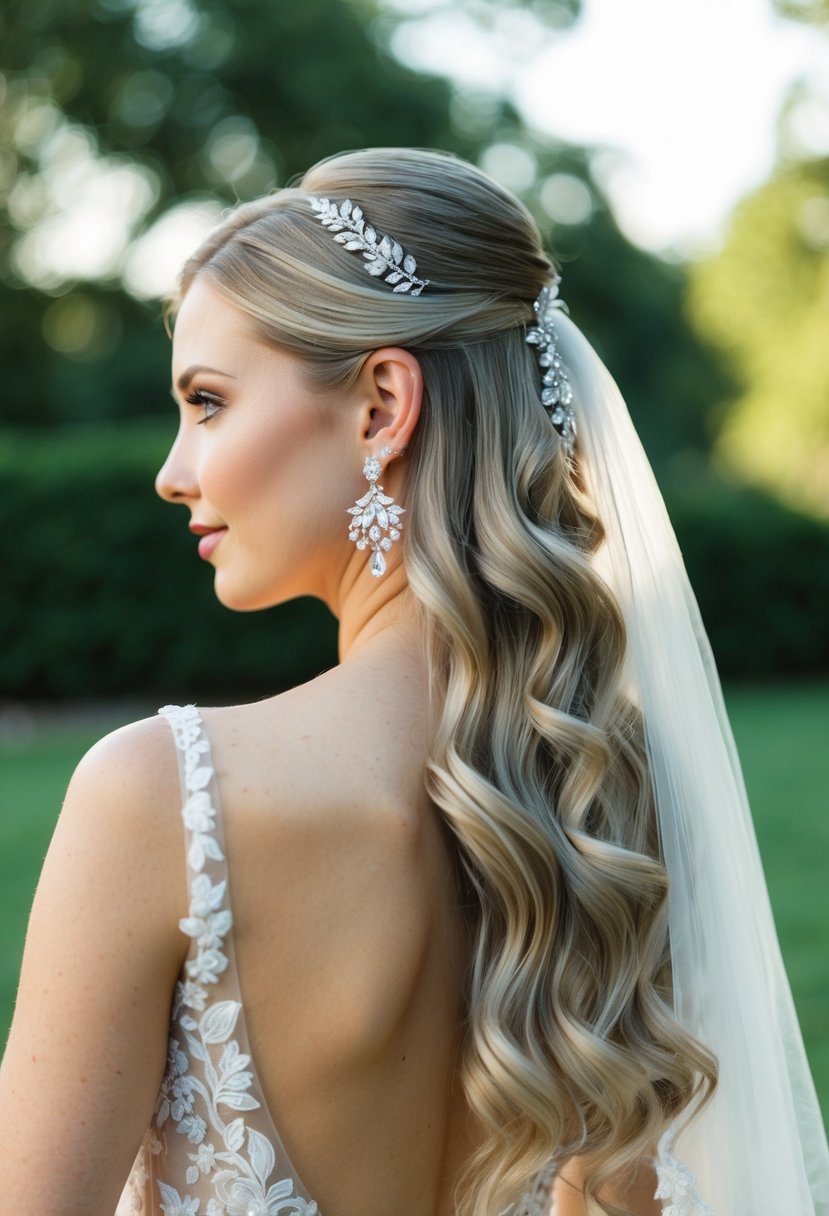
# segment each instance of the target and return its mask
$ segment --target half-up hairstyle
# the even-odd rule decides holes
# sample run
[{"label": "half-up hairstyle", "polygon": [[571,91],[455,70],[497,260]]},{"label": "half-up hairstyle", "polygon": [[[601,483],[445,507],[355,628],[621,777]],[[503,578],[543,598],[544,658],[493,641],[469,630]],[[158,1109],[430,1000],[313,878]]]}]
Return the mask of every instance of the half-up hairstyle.
[{"label": "half-up hairstyle", "polygon": [[[321,388],[352,383],[369,352],[386,345],[402,345],[420,360],[425,387],[422,413],[410,448],[405,504],[410,510],[402,550],[409,584],[418,605],[435,711],[425,778],[428,793],[448,824],[472,941],[460,1082],[489,1135],[457,1186],[457,1216],[498,1216],[521,1195],[551,1158],[590,1157],[583,1191],[589,1216],[620,1211],[595,1195],[606,1180],[653,1156],[660,1135],[682,1110],[716,1086],[716,1062],[673,1014],[666,882],[640,717],[624,694],[625,630],[619,606],[595,567],[604,534],[576,459],[571,464],[540,400],[540,370],[525,333],[534,320],[533,303],[554,272],[531,216],[514,197],[472,166],[442,153],[376,148],[331,158],[312,168],[297,185],[238,208],[184,266],[179,294],[201,275],[252,320],[262,339],[301,357]],[[358,204],[378,232],[389,233],[417,258],[417,273],[430,284],[415,300],[366,274],[364,259],[335,242],[308,202],[311,195]]]}]

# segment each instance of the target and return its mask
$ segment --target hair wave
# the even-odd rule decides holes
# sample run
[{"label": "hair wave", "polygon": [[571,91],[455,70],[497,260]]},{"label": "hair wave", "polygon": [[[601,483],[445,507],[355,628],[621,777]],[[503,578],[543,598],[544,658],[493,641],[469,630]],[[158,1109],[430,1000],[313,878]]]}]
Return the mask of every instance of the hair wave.
[{"label": "hair wave", "polygon": [[[522,204],[480,172],[446,153],[375,149],[331,158],[311,169],[298,185],[237,208],[184,266],[179,295],[203,274],[254,322],[263,339],[302,357],[320,386],[352,382],[369,352],[387,344],[406,346],[421,363],[425,388],[422,415],[409,451],[404,557],[409,584],[418,603],[436,714],[424,779],[454,838],[459,886],[472,933],[461,1078],[468,1100],[487,1128],[487,1139],[458,1183],[458,1216],[497,1216],[523,1192],[550,1158],[590,1157],[583,1190],[588,1214],[620,1211],[595,1195],[604,1182],[651,1156],[662,1130],[697,1098],[710,1096],[716,1083],[716,1061],[673,1015],[667,915],[667,877],[661,854],[641,720],[624,693],[625,630],[619,606],[594,566],[605,534],[576,464],[571,468],[539,399],[539,370],[525,339],[533,302],[553,271],[533,220]],[[412,252],[430,285],[415,301],[368,277],[361,259],[332,240],[308,205],[309,193],[358,202],[373,225]]]}]

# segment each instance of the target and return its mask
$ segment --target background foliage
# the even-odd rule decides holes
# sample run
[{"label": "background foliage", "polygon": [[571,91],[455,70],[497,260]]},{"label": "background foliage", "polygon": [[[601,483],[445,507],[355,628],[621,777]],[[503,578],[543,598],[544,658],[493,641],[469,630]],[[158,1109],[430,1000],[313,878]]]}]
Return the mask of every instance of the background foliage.
[{"label": "background foliage", "polygon": [[[824,628],[829,470],[829,369],[824,338],[829,231],[826,159],[804,154],[791,137],[802,98],[795,97],[781,118],[779,167],[773,179],[739,209],[723,249],[703,264],[665,263],[626,241],[592,169],[592,149],[561,144],[529,128],[497,87],[477,92],[405,68],[392,51],[409,13],[393,0],[305,0],[301,6],[244,0],[11,0],[0,12],[0,353],[5,371],[0,413],[0,551],[8,575],[0,613],[0,696],[31,699],[108,694],[241,697],[279,689],[335,662],[335,624],[321,605],[304,600],[252,618],[228,613],[217,604],[182,517],[155,501],[151,483],[175,429],[169,396],[169,349],[150,275],[155,250],[166,240],[179,262],[188,250],[176,224],[196,213],[206,225],[227,206],[285,183],[319,157],[356,145],[410,144],[442,147],[506,172],[533,211],[564,274],[564,298],[620,384],[667,497],[722,670],[739,676],[825,672],[829,666]],[[516,17],[545,38],[579,21],[579,0],[433,0],[428,9],[460,9],[508,50]],[[823,4],[794,3],[798,19],[822,21]]]}]

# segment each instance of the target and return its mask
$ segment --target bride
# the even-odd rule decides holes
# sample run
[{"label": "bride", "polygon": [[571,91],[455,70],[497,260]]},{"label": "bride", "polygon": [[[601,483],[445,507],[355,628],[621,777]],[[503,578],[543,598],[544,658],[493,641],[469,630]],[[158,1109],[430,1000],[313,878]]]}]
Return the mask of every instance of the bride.
[{"label": "bride", "polygon": [[[829,1153],[780,956],[739,767],[710,651],[660,495],[614,382],[560,301],[557,275],[524,206],[475,168],[444,154],[380,148],[324,160],[295,186],[236,209],[185,265],[173,305],[173,378],[180,430],[155,483],[163,499],[181,507],[223,605],[246,613],[312,594],[339,619],[339,665],[303,685],[247,706],[169,706],[100,740],[75,769],[41,877],[30,920],[15,1016],[0,1076],[2,1210],[65,1216],[543,1216],[817,1216],[829,1212]],[[198,614],[169,588],[182,633],[199,629]]]}]

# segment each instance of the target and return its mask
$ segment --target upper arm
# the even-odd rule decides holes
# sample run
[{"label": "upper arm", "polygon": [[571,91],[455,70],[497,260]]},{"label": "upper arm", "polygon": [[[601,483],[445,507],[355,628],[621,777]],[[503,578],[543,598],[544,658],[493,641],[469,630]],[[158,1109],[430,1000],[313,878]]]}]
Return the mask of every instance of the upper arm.
[{"label": "upper arm", "polygon": [[85,754],[72,776],[40,877],[30,917],[14,1017],[0,1073],[0,1174],[6,1210],[48,1212],[53,1216],[112,1212],[151,1116],[164,1068],[172,992],[189,943],[177,927],[188,906],[176,752],[167,722],[154,717],[110,733]]}]

